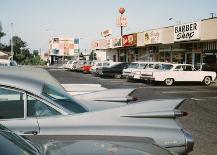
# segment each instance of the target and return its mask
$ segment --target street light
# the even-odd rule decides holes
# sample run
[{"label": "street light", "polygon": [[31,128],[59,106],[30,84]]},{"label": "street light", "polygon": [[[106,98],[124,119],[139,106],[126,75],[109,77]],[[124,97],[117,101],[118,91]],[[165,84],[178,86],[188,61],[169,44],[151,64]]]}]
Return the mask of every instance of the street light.
[{"label": "street light", "polygon": [[13,22],[11,22],[11,61],[13,61],[13,54],[14,56],[13,49]]}]

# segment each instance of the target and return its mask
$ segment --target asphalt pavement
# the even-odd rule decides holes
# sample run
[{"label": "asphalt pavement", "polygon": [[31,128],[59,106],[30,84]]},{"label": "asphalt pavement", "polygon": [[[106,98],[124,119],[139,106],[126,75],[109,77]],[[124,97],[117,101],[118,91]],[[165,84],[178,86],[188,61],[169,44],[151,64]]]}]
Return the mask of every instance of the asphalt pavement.
[{"label": "asphalt pavement", "polygon": [[217,154],[217,86],[205,86],[201,84],[195,83],[180,83],[170,87],[164,86],[160,83],[156,84],[149,84],[138,81],[134,82],[130,82],[125,79],[102,78],[91,76],[93,75],[56,69],[48,69],[51,75],[55,77],[61,84],[100,84],[104,87],[109,89],[122,88],[134,88],[136,89],[132,95],[138,99],[138,101],[141,101],[157,99],[169,99],[182,98],[186,99],[180,108],[182,110],[188,112],[188,115],[177,120],[181,122],[185,129],[193,135],[195,142],[194,150],[189,155],[213,155]]}]

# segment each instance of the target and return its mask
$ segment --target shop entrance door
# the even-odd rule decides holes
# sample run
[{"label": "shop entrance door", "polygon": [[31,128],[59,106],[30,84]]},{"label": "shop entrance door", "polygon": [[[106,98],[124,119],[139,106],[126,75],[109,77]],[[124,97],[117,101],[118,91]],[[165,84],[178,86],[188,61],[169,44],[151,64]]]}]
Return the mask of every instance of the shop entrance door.
[{"label": "shop entrance door", "polygon": [[193,66],[193,53],[192,52],[190,53],[186,53],[185,56],[185,63],[188,64],[192,64]]},{"label": "shop entrance door", "polygon": [[200,53],[196,53],[192,52],[190,53],[186,53],[185,56],[185,63],[188,64],[192,64],[196,69],[200,69],[202,62],[202,54]]}]

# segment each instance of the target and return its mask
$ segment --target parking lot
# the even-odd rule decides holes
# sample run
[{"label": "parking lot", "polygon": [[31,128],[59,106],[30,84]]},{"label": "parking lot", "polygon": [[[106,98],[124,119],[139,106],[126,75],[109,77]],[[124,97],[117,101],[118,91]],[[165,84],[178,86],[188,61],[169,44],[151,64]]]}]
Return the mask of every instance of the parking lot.
[{"label": "parking lot", "polygon": [[193,84],[186,83],[178,84],[174,86],[167,87],[160,84],[155,85],[151,84],[147,84],[139,81],[129,82],[125,79],[101,78],[93,76],[89,74],[85,74],[77,72],[73,72],[62,70],[48,69],[51,75],[55,77],[61,84],[70,84],[74,83],[79,84],[100,84],[104,87],[109,89],[122,88],[134,88],[136,89],[132,95],[140,101],[158,99],[186,98],[187,99],[180,108],[184,111],[188,112],[188,116],[184,117],[179,120],[186,130],[187,129],[193,135],[195,142],[194,151],[189,154],[191,155],[201,155],[205,154],[208,155],[212,155],[216,154],[217,150],[217,118],[217,86],[213,85],[208,87],[197,83]]}]

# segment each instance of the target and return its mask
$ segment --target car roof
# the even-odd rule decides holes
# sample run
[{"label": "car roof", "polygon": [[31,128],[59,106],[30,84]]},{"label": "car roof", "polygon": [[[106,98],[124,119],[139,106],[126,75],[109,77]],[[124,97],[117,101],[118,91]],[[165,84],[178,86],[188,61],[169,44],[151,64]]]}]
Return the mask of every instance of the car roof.
[{"label": "car roof", "polygon": [[0,85],[3,85],[20,89],[33,93],[37,95],[41,95],[41,94],[44,84],[50,84],[62,89],[63,89],[61,85],[45,70],[41,68],[29,67],[20,67],[15,66],[11,67],[0,67]]}]

